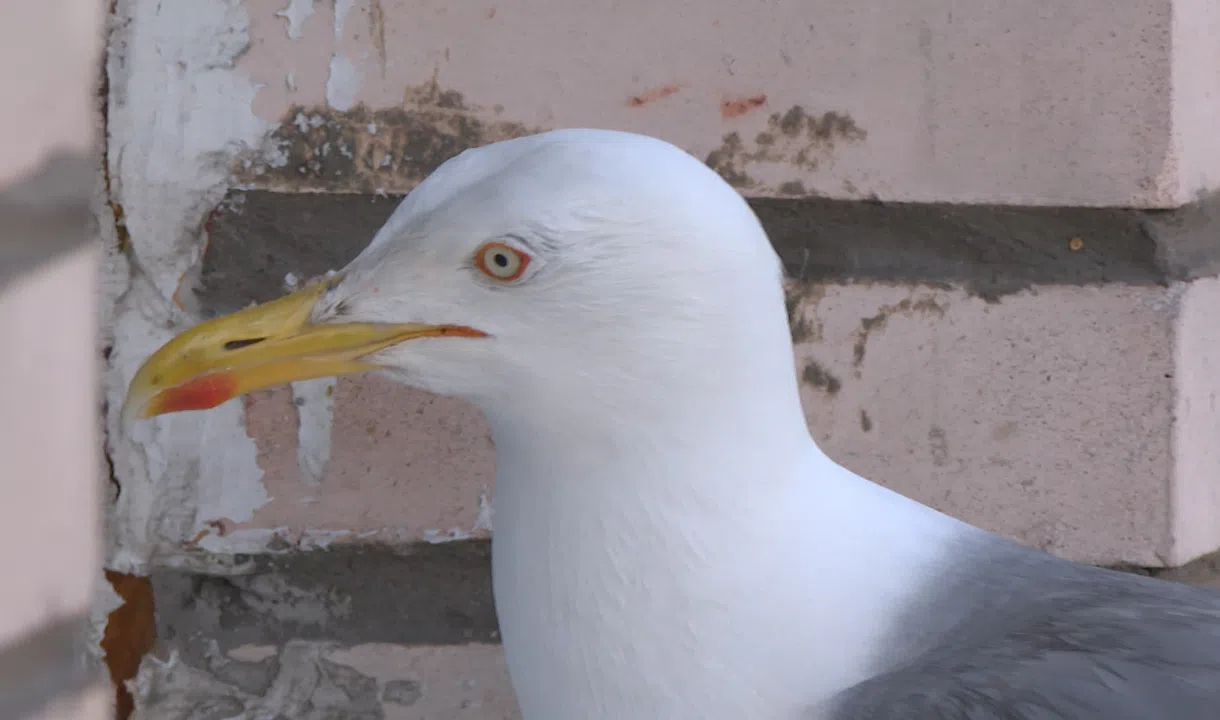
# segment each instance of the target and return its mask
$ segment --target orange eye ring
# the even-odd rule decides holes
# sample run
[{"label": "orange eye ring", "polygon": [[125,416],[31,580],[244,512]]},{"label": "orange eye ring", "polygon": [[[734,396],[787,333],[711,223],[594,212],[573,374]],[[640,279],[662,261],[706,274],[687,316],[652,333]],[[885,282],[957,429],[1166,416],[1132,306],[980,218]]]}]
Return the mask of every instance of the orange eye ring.
[{"label": "orange eye ring", "polygon": [[510,282],[518,279],[523,275],[531,260],[530,256],[502,242],[490,242],[482,246],[477,250],[474,258],[476,266],[486,275],[494,280],[502,282]]}]

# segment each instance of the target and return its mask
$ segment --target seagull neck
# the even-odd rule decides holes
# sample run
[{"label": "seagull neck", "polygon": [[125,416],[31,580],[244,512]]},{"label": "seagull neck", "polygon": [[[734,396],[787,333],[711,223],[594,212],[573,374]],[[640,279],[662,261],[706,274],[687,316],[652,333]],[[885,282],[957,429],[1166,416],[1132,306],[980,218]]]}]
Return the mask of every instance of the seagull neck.
[{"label": "seagull neck", "polygon": [[[493,553],[495,597],[510,669],[526,718],[601,717],[589,708],[635,708],[634,717],[784,717],[823,683],[829,692],[862,675],[869,662],[878,614],[918,565],[902,557],[909,539],[869,538],[870,524],[858,522],[856,499],[883,495],[878,521],[884,527],[892,518],[887,492],[837,467],[810,440],[794,386],[788,397],[781,387],[735,383],[728,379],[707,403],[662,398],[615,406],[611,395],[556,393],[554,413],[516,403],[517,413],[488,411],[498,454]],[[862,544],[895,559],[896,571],[860,580],[853,549]],[[591,398],[601,406],[571,402],[572,397]],[[674,380],[681,390],[691,390],[690,381]],[[709,696],[709,679],[720,689]]]},{"label": "seagull neck", "polygon": [[522,382],[510,400],[483,407],[493,428],[501,477],[510,482],[544,483],[535,491],[553,493],[560,488],[546,488],[546,483],[559,483],[588,497],[622,495],[625,503],[654,503],[658,498],[631,494],[633,483],[643,486],[633,490],[711,499],[719,488],[733,497],[744,491],[743,485],[755,486],[772,480],[761,469],[785,464],[792,457],[817,450],[809,437],[789,353],[787,363],[743,358],[722,364],[736,370],[668,373],[656,364],[617,375],[595,372],[534,387]]}]

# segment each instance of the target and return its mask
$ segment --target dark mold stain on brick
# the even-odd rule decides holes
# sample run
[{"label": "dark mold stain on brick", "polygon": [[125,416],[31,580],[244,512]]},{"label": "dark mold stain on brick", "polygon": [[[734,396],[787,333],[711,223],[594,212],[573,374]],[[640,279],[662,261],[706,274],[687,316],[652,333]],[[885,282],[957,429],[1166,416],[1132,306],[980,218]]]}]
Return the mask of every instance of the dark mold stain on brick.
[{"label": "dark mold stain on brick", "polygon": [[885,314],[879,314],[874,316],[862,319],[857,334],[857,338],[853,350],[853,364],[858,367],[862,364],[866,353],[868,337],[874,328],[883,326],[889,317]]},{"label": "dark mold stain on brick", "polygon": [[641,107],[650,103],[670,96],[680,91],[681,87],[676,84],[667,84],[644,92],[639,94],[630,96],[627,101],[628,107]]},{"label": "dark mold stain on brick", "polygon": [[[753,149],[747,149],[740,135],[734,131],[723,136],[720,147],[710,153],[704,161],[738,189],[757,189],[760,183],[748,174],[747,167],[755,163],[787,164],[812,173],[826,163],[833,162],[836,147],[841,143],[858,143],[867,139],[867,132],[858,126],[849,114],[833,111],[814,116],[798,104],[783,112],[774,113],[768,118],[766,130],[756,135]],[[795,187],[789,182],[783,184],[791,190]],[[780,189],[783,194],[791,194]]]},{"label": "dark mold stain on brick", "polygon": [[861,141],[867,139],[867,132],[860,128],[849,115],[832,111],[818,116],[809,115],[802,106],[794,106],[781,116],[777,115],[771,116],[771,126],[777,128],[787,137],[796,139],[803,137],[814,140],[830,141],[834,140]]},{"label": "dark mold stain on brick", "polygon": [[447,160],[465,149],[536,132],[520,123],[488,120],[491,112],[467,102],[459,92],[444,89],[434,83],[406,88],[402,107],[372,110],[360,104],[348,111],[294,106],[286,113],[263,148],[240,158],[235,173],[238,183],[279,190],[323,188],[329,191],[367,193],[409,190]]},{"label": "dark mold stain on brick", "polygon": [[713,151],[706,157],[705,162],[710,168],[718,173],[730,184],[739,189],[751,189],[757,184],[752,178],[740,169],[741,159],[746,156],[744,145],[738,132],[731,132],[724,136],[720,147]]},{"label": "dark mold stain on brick", "polygon": [[867,412],[863,409],[860,409],[860,425],[863,432],[869,432],[873,429],[873,424],[871,419]]},{"label": "dark mold stain on brick", "polygon": [[806,364],[802,373],[802,378],[804,382],[812,387],[825,391],[829,395],[834,396],[841,390],[842,384],[839,379],[815,361],[809,360]]},{"label": "dark mold stain on brick", "polygon": [[759,94],[751,97],[733,99],[725,98],[721,103],[720,107],[721,117],[726,120],[740,117],[745,115],[753,110],[766,104],[768,97],[764,94]]},{"label": "dark mold stain on brick", "polygon": [[944,315],[944,308],[931,297],[924,297],[917,300],[905,299],[896,304],[883,306],[875,315],[862,319],[856,332],[856,338],[853,350],[853,364],[857,369],[857,374],[866,354],[868,340],[872,332],[885,326],[891,316],[896,314],[920,312],[933,313],[940,316]]}]

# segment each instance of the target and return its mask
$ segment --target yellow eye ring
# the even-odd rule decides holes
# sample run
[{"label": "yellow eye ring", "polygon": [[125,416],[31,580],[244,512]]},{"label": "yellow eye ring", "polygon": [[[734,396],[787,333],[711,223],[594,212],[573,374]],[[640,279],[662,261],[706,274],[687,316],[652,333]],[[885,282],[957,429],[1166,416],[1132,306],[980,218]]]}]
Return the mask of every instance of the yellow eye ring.
[{"label": "yellow eye ring", "polygon": [[530,262],[530,256],[506,244],[499,242],[492,242],[481,246],[475,255],[475,264],[487,276],[497,281],[506,282],[514,281],[522,276]]}]

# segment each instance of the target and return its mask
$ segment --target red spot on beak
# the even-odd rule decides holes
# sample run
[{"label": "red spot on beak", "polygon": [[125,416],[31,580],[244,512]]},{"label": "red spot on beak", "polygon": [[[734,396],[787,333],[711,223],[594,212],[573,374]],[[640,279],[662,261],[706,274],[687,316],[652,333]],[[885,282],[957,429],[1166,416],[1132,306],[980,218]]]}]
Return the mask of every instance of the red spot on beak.
[{"label": "red spot on beak", "polygon": [[232,373],[222,372],[202,376],[179,386],[165,390],[158,395],[155,401],[157,410],[162,413],[210,409],[221,404],[235,396],[238,386],[237,378]]}]

